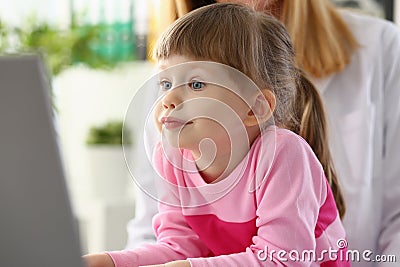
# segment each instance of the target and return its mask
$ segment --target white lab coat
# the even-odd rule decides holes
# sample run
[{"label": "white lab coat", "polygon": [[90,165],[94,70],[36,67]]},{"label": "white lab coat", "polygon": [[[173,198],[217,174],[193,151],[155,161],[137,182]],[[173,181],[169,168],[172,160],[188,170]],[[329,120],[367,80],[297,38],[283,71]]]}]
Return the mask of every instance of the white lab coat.
[{"label": "white lab coat", "polygon": [[[372,250],[374,254],[371,259],[377,254],[397,254],[397,264],[388,264],[388,266],[400,266],[400,31],[398,27],[386,21],[345,11],[342,15],[362,47],[353,56],[351,62],[344,71],[320,80],[313,79],[325,102],[329,123],[330,140],[333,157],[345,197],[347,208],[344,224],[348,237],[349,249],[358,249],[361,253],[365,250]],[[358,263],[354,261],[353,266],[387,266],[381,263],[367,262],[362,260]]]},{"label": "white lab coat", "polygon": [[[396,254],[398,263],[387,266],[396,266],[400,264],[400,30],[392,24],[383,20],[352,13],[345,11],[342,15],[362,47],[354,55],[349,66],[343,71],[323,79],[313,79],[324,100],[330,125],[330,141],[333,156],[345,196],[347,211],[344,221],[350,249],[359,251],[370,250],[374,252],[371,259],[377,254]],[[128,248],[137,247],[139,235],[153,236],[150,231],[151,219],[156,210],[156,202],[143,193],[138,196],[146,200],[137,205],[139,215],[128,226],[129,235]],[[353,266],[385,266],[372,262],[367,262],[362,260],[358,263],[354,261]]]}]

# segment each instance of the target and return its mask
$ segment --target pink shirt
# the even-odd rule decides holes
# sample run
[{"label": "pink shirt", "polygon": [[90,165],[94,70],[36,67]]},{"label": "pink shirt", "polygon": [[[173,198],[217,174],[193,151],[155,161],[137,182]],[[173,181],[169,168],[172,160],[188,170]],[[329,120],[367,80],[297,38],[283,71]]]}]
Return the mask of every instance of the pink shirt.
[{"label": "pink shirt", "polygon": [[[159,213],[153,218],[153,226],[158,240],[157,244],[144,245],[141,249],[108,252],[117,267],[122,267],[158,264],[181,259],[188,259],[193,267],[204,266],[350,266],[350,262],[346,261],[345,233],[339,217],[332,193],[326,179],[321,165],[306,141],[290,131],[274,127],[270,128],[254,142],[247,156],[227,178],[216,183],[206,184],[197,171],[184,171],[175,161],[172,165],[161,151],[156,152],[154,164],[160,175],[167,181],[180,187],[171,187],[171,192],[163,200],[182,204],[174,206],[159,203]],[[182,150],[184,158],[192,159],[190,152]],[[261,150],[264,145],[269,145],[275,149]],[[195,164],[186,166],[185,170],[195,169]],[[204,202],[199,207],[199,198]],[[187,188],[194,189],[188,192]],[[186,162],[181,165],[190,164]]]}]

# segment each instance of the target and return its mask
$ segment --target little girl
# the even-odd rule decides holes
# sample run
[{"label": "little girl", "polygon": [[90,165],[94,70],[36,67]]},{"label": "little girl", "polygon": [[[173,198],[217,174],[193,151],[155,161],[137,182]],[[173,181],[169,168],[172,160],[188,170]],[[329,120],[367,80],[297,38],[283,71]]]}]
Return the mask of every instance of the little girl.
[{"label": "little girl", "polygon": [[[345,235],[340,219],[344,214],[344,204],[328,148],[324,111],[316,89],[295,66],[293,48],[285,28],[274,18],[240,5],[230,4],[215,4],[194,11],[177,20],[161,37],[155,48],[154,55],[160,67],[159,82],[163,94],[155,107],[155,123],[162,137],[153,154],[153,164],[159,175],[167,182],[169,193],[160,199],[159,212],[152,220],[158,243],[146,245],[139,249],[84,256],[90,267],[101,266],[120,267],[162,264],[157,266],[350,266],[347,260]],[[253,83],[244,83],[238,71],[249,77]],[[170,151],[178,151],[180,159]]]}]

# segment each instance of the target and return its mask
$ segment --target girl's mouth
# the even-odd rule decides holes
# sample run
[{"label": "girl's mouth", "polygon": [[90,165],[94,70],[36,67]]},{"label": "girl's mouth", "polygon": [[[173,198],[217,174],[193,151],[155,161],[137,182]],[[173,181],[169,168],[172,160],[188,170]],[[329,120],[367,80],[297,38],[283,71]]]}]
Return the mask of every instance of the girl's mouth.
[{"label": "girl's mouth", "polygon": [[181,128],[186,125],[194,123],[191,121],[187,121],[181,120],[177,118],[173,117],[162,117],[161,119],[161,123],[163,124],[166,129],[170,130],[178,128]]}]

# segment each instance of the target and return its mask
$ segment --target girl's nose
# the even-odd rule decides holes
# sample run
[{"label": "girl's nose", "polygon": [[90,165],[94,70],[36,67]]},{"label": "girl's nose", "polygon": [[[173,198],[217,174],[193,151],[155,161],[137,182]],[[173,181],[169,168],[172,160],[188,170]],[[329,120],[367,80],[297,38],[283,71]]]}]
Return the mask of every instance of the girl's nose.
[{"label": "girl's nose", "polygon": [[180,91],[180,88],[176,88],[172,90],[165,95],[162,100],[162,105],[164,109],[176,109],[181,102],[182,102],[182,98],[179,91]]},{"label": "girl's nose", "polygon": [[164,102],[166,101],[163,101],[163,105],[164,109],[175,109],[175,107],[176,107],[174,103],[170,103],[168,104]]}]

